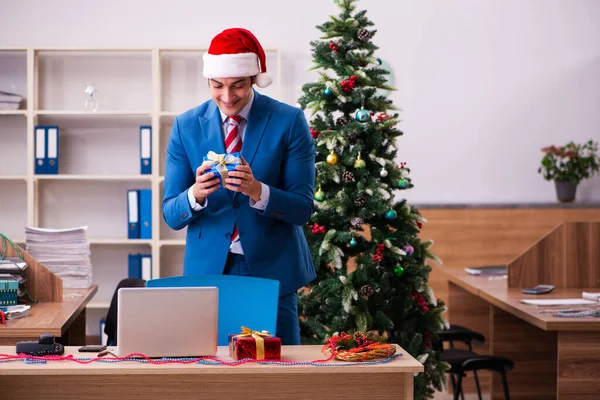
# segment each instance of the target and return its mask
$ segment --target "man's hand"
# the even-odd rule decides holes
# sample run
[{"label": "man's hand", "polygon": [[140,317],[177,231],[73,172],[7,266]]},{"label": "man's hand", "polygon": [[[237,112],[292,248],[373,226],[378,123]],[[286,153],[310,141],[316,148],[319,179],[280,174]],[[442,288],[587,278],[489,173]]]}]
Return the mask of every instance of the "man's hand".
[{"label": "man's hand", "polygon": [[[251,198],[256,202],[260,200],[262,192],[262,184],[253,177],[252,170],[246,161],[242,156],[242,165],[237,166],[235,171],[229,172],[225,187],[230,190],[243,193]],[[241,186],[234,186],[231,184],[238,184]]]},{"label": "man's hand", "polygon": [[193,194],[198,204],[203,204],[207,196],[215,191],[219,188],[219,178],[214,177],[214,173],[204,173],[211,168],[211,164],[204,164],[197,168],[196,173],[196,181],[193,186]]}]

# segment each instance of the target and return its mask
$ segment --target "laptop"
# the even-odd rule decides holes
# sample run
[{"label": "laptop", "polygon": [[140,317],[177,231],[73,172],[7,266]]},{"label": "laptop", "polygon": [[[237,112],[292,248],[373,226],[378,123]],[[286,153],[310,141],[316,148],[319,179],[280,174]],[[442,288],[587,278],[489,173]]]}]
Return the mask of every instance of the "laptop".
[{"label": "laptop", "polygon": [[122,357],[134,353],[140,353],[148,357],[191,357],[216,355],[218,339],[218,289],[214,287],[178,287],[144,288],[120,288],[118,297],[117,340],[116,355]]}]

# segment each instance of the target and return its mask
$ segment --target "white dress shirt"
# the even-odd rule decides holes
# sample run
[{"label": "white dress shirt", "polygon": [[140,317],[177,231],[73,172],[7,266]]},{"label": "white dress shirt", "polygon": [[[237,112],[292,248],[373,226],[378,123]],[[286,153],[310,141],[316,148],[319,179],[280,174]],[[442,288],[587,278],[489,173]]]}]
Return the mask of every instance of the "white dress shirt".
[{"label": "white dress shirt", "polygon": [[[239,113],[243,118],[238,127],[238,133],[242,140],[242,148],[244,142],[245,130],[254,99],[254,90],[251,91],[251,96],[248,103]],[[264,211],[268,203],[270,194],[270,190],[268,185],[261,183],[262,190],[260,199],[256,202],[250,197],[249,202],[250,206],[256,209]],[[188,189],[188,198],[191,208],[195,211],[199,211],[206,207],[208,203],[208,198],[205,199],[203,204],[198,204],[193,194],[193,186]],[[229,127],[229,120],[227,116],[219,110],[221,115],[223,139],[224,140]],[[238,254],[243,254],[243,250],[241,244],[241,240],[240,240],[230,244],[230,252]]]}]

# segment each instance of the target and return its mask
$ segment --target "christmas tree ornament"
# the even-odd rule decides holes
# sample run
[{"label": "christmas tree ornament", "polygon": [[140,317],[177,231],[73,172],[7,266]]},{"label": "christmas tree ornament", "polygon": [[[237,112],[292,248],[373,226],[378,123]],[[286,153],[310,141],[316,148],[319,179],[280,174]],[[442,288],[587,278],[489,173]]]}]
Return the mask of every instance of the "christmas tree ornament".
[{"label": "christmas tree ornament", "polygon": [[326,196],[325,192],[321,190],[321,188],[319,188],[319,190],[315,193],[314,197],[316,201],[321,202],[325,200]]},{"label": "christmas tree ornament", "polygon": [[321,233],[322,234],[326,233],[326,230],[324,226],[320,226],[320,225],[316,223],[314,224],[309,226],[311,229],[312,234],[317,234]]},{"label": "christmas tree ornament", "polygon": [[414,247],[412,245],[408,244],[405,247],[404,245],[404,250],[406,253],[406,254],[410,256],[411,255],[414,253]]},{"label": "christmas tree ornament", "polygon": [[369,112],[364,109],[364,103],[365,99],[364,94],[361,94],[361,108],[356,112],[355,117],[356,120],[362,123],[364,123],[370,120],[371,116]]},{"label": "christmas tree ornament", "polygon": [[376,122],[381,123],[390,118],[392,118],[389,115],[384,113],[379,113],[376,118]]},{"label": "christmas tree ornament", "polygon": [[357,245],[357,241],[353,238],[352,238],[349,243],[351,247],[355,247]]},{"label": "christmas tree ornament", "polygon": [[406,189],[408,187],[409,183],[407,179],[405,178],[400,178],[398,181],[398,187],[401,189]]},{"label": "christmas tree ornament", "polygon": [[404,273],[404,268],[402,266],[398,265],[398,266],[394,268],[394,274],[399,277],[401,277]]},{"label": "christmas tree ornament", "polygon": [[338,156],[335,154],[333,149],[332,149],[330,154],[327,156],[326,161],[329,165],[336,165],[338,162]]},{"label": "christmas tree ornament", "polygon": [[347,93],[351,93],[352,89],[356,87],[356,83],[357,77],[353,74],[349,79],[345,80],[342,80],[341,84],[340,85],[343,91]]},{"label": "christmas tree ornament", "polygon": [[346,116],[342,116],[338,118],[337,117],[336,123],[338,126],[342,126],[347,125],[349,121],[347,117]]},{"label": "christmas tree ornament", "polygon": [[366,199],[362,196],[360,196],[355,199],[355,205],[358,207],[364,207],[366,204]]},{"label": "christmas tree ornament", "polygon": [[355,179],[353,173],[349,171],[345,171],[342,177],[344,182],[347,183],[351,183],[355,181]]},{"label": "christmas tree ornament", "polygon": [[338,51],[339,50],[339,46],[334,42],[330,42],[329,45],[329,47],[334,53]]},{"label": "christmas tree ornament", "polygon": [[359,122],[364,123],[370,120],[370,116],[368,112],[366,110],[362,109],[361,109],[357,111],[355,115],[355,119]]},{"label": "christmas tree ornament", "polygon": [[385,246],[384,244],[379,244],[377,247],[375,254],[373,255],[372,259],[374,262],[378,262],[382,260],[384,256],[384,252]]},{"label": "christmas tree ornament", "polygon": [[316,129],[310,128],[309,130],[312,137],[314,139],[318,138],[320,135],[318,131]]},{"label": "christmas tree ornament", "polygon": [[374,291],[371,285],[367,284],[361,287],[361,294],[364,296],[369,297],[373,295],[374,293]]},{"label": "christmas tree ornament", "polygon": [[357,143],[357,142],[360,137],[360,133],[356,131],[351,131],[348,135],[348,140],[349,144],[353,145]]},{"label": "christmas tree ornament", "polygon": [[365,161],[361,159],[361,156],[360,151],[357,156],[357,159],[355,160],[354,167],[358,169],[361,169],[366,167],[366,165]]},{"label": "christmas tree ornament", "polygon": [[397,218],[397,212],[393,209],[386,212],[385,218],[389,220],[393,220]]},{"label": "christmas tree ornament", "polygon": [[332,93],[331,89],[327,87],[328,88],[325,88],[323,93],[327,96],[330,96]]},{"label": "christmas tree ornament", "polygon": [[364,223],[363,219],[359,217],[356,217],[351,219],[351,224],[354,228],[359,229],[361,228]]},{"label": "christmas tree ornament", "polygon": [[384,178],[388,176],[388,171],[384,168],[383,167],[380,171],[380,175],[383,179]]},{"label": "christmas tree ornament", "polygon": [[365,28],[361,28],[357,33],[357,36],[359,40],[365,41],[369,39],[370,37],[370,31]]}]

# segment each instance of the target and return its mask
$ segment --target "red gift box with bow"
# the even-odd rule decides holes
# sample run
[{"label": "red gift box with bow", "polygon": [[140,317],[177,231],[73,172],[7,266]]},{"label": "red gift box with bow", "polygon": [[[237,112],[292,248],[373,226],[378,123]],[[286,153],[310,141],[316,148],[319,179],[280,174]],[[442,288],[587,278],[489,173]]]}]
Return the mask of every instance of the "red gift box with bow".
[{"label": "red gift box with bow", "polygon": [[233,360],[254,359],[259,360],[263,359],[268,360],[281,360],[281,339],[273,335],[266,331],[258,332],[242,326],[242,332],[238,334],[229,334],[229,350],[230,356]]}]

